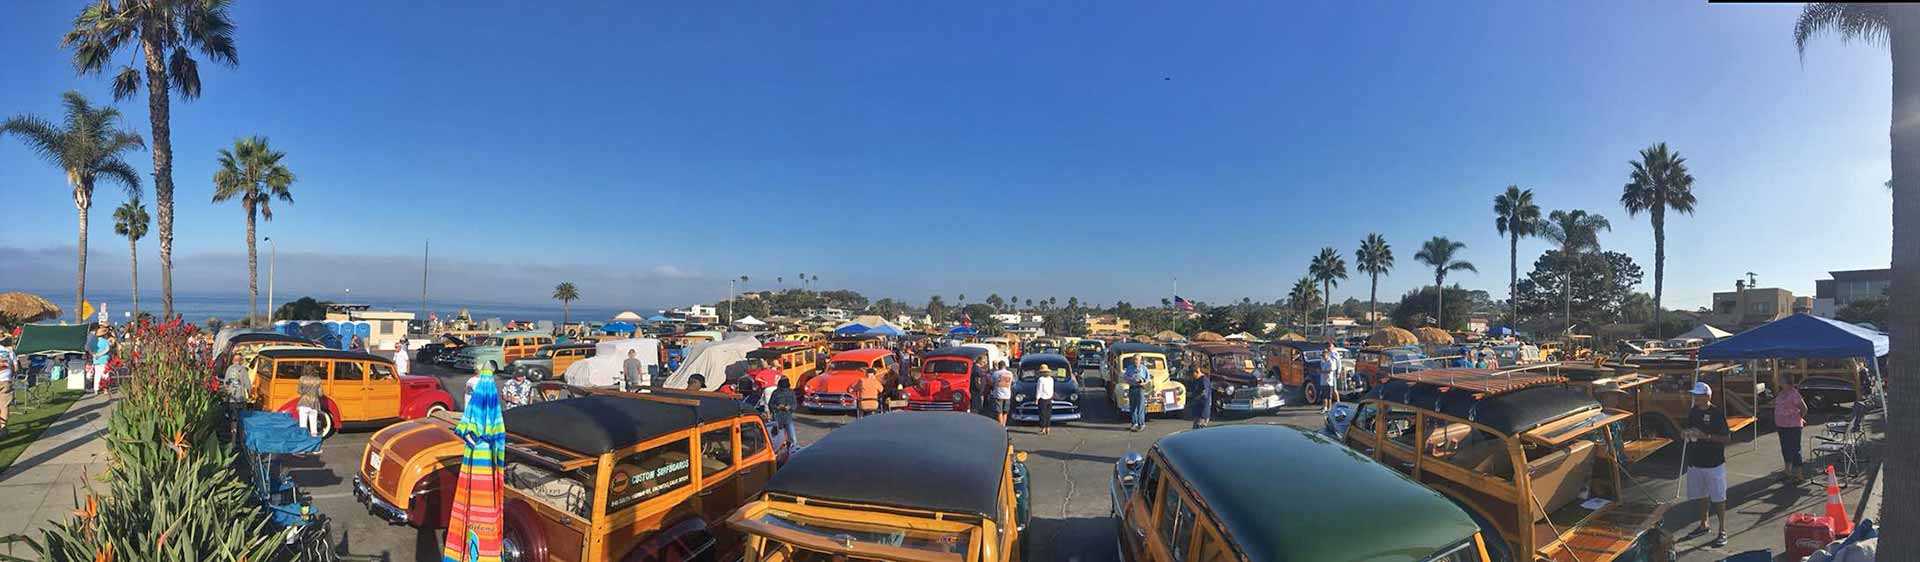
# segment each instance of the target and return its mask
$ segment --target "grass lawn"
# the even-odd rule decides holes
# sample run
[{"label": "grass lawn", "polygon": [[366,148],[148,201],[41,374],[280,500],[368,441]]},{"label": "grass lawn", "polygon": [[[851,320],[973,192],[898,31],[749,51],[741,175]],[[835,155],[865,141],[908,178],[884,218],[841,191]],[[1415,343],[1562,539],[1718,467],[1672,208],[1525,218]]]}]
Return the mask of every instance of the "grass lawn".
[{"label": "grass lawn", "polygon": [[8,468],[41,433],[55,422],[70,406],[82,397],[81,390],[62,390],[42,394],[39,401],[27,405],[24,394],[16,393],[10,409],[6,435],[0,438],[0,473]]}]

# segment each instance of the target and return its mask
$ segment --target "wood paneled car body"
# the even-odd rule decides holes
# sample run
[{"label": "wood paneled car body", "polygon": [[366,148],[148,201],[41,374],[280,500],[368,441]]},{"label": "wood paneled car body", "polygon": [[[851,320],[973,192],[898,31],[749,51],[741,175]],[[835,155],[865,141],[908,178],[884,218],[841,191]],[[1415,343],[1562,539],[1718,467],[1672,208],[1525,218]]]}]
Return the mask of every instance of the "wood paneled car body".
[{"label": "wood paneled car body", "polygon": [[1029,518],[1024,453],[1015,453],[1005,428],[985,417],[959,412],[895,412],[862,418],[839,428],[797,453],[767,484],[763,493],[728,517],[728,525],[747,534],[746,562],[824,562],[845,560],[867,562],[992,562],[1025,560],[1028,541],[1024,533]]},{"label": "wood paneled car body", "polygon": [[[775,469],[775,445],[759,417],[733,397],[685,391],[616,392],[565,387],[565,396],[504,411],[508,441],[503,472],[506,485],[502,553],[505,561],[730,560],[739,555],[739,534],[720,525],[725,516],[759,491]],[[393,425],[374,435],[361,458],[354,484],[355,495],[374,513],[390,522],[426,527],[444,527],[462,447],[449,420],[436,418]]]},{"label": "wood paneled car body", "polygon": [[250,397],[254,408],[267,411],[294,412],[298,401],[299,379],[304,376],[318,377],[323,385],[322,424],[334,430],[347,426],[378,426],[404,419],[415,419],[450,408],[454,401],[434,376],[397,376],[391,359],[366,353],[318,348],[294,347],[273,347],[260,350],[251,361]]},{"label": "wood paneled car body", "polygon": [[[1238,562],[1347,561],[1392,562],[1487,562],[1485,543],[1499,538],[1483,536],[1472,517],[1445,497],[1372,460],[1356,455],[1328,437],[1281,425],[1244,424],[1181,432],[1162,438],[1146,455],[1131,453],[1116,464],[1110,492],[1122,559],[1128,562]],[[1314,499],[1311,508],[1298,502]]]}]

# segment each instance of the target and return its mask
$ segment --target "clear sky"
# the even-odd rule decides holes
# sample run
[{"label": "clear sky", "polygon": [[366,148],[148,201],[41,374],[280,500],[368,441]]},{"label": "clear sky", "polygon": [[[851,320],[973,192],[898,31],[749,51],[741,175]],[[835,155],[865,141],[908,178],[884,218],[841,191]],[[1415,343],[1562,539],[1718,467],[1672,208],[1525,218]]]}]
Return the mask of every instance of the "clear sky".
[{"label": "clear sky", "polygon": [[[1789,34],[1798,6],[1710,5],[1694,2],[1123,2],[996,5],[908,2],[544,3],[477,1],[437,7],[396,2],[237,3],[239,66],[202,63],[203,98],[174,104],[177,293],[245,293],[243,210],[209,203],[215,153],[241,135],[266,134],[298,176],[295,201],[260,230],[279,245],[279,295],[409,295],[418,292],[421,242],[432,238],[435,297],[540,303],[558,280],[575,280],[587,305],[645,306],[724,298],[727,278],[749,274],[756,290],[806,271],[826,285],[921,302],[931,293],[1159,302],[1177,275],[1182,296],[1211,301],[1280,298],[1322,245],[1350,254],[1368,231],[1386,235],[1399,262],[1379,290],[1388,299],[1432,278],[1412,256],[1434,234],[1462,241],[1482,273],[1454,279],[1505,297],[1507,246],[1494,230],[1490,200],[1509,183],[1533,188],[1544,209],[1586,208],[1614,221],[1602,245],[1632,254],[1653,278],[1651,228],[1616,202],[1637,149],[1664,140],[1691,160],[1700,212],[1670,220],[1667,303],[1698,307],[1746,273],[1806,295],[1826,270],[1885,267],[1889,256],[1888,178],[1889,65],[1885,50],[1821,39],[1799,60]],[[75,212],[62,175],[12,138],[0,138],[0,286],[71,294]],[[107,77],[76,77],[58,40],[82,1],[0,5],[0,115],[57,115],[63,89],[109,101]],[[109,186],[96,197],[90,289],[125,290],[127,244],[111,232],[111,210],[124,196]],[[120,105],[131,127],[148,134],[145,95]],[[141,245],[142,284],[158,288],[156,243]],[[1365,298],[1366,283],[1356,275],[1334,294]],[[1547,244],[1522,242],[1522,273]]]}]

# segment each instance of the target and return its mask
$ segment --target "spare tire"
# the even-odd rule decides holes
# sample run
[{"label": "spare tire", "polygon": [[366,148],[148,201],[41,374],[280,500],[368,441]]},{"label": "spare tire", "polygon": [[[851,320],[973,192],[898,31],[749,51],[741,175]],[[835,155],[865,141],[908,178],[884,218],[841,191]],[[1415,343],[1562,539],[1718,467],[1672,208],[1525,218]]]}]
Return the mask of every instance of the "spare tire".
[{"label": "spare tire", "polygon": [[548,545],[538,519],[528,505],[519,500],[513,500],[505,506],[502,529],[501,558],[502,562],[536,562],[548,560]]}]

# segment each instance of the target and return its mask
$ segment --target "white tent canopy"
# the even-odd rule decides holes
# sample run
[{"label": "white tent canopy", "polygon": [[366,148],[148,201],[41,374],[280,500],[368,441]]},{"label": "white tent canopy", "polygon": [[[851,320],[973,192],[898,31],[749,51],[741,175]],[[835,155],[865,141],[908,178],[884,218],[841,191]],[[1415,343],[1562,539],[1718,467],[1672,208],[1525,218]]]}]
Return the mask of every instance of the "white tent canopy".
[{"label": "white tent canopy", "polygon": [[751,326],[764,326],[768,324],[752,316],[748,316],[737,320],[733,323],[740,325]]},{"label": "white tent canopy", "polygon": [[595,356],[577,361],[568,367],[563,376],[568,385],[606,388],[619,386],[622,381],[622,370],[628,351],[634,351],[634,358],[642,362],[642,385],[650,384],[653,373],[658,370],[658,340],[645,338],[611,340],[595,344]]},{"label": "white tent canopy", "polygon": [[728,382],[744,374],[748,353],[760,347],[759,341],[751,336],[738,336],[727,339],[696,344],[685,351],[685,359],[677,371],[661,384],[667,388],[687,388],[692,376],[699,375],[703,383],[698,390],[717,391]]},{"label": "white tent canopy", "polygon": [[1678,339],[1698,338],[1703,340],[1712,341],[1728,337],[1734,334],[1707,324],[1703,323],[1698,325],[1694,328],[1676,337]]},{"label": "white tent canopy", "polygon": [[625,310],[614,316],[612,320],[616,321],[633,322],[643,322],[644,318],[633,310]]}]

